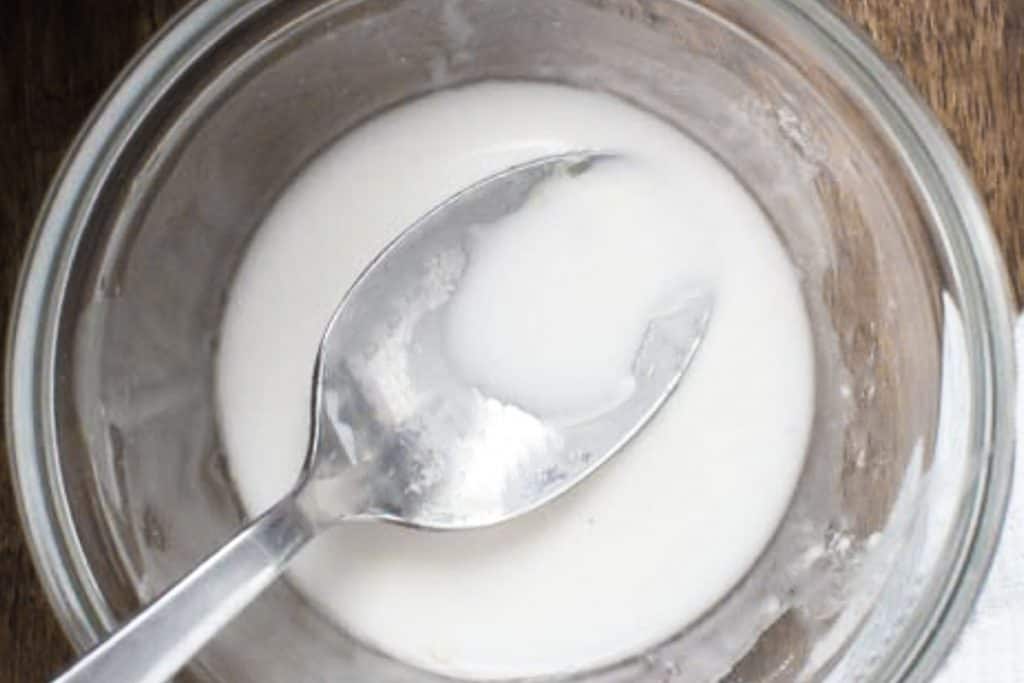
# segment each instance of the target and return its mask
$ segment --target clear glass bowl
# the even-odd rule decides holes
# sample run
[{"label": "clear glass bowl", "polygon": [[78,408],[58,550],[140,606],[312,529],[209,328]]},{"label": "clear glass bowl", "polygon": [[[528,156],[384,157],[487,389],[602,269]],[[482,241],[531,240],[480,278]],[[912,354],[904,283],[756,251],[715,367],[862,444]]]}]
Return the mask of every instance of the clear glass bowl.
[{"label": "clear glass bowl", "polygon": [[[14,310],[8,360],[7,415],[18,495],[42,580],[74,644],[84,648],[227,539],[243,518],[226,471],[213,404],[213,366],[225,293],[252,233],[279,192],[320,149],[374,113],[431,90],[487,78],[548,79],[617,93],[675,123],[719,156],[762,202],[797,264],[816,335],[817,405],[812,442],[798,492],[775,538],[746,578],[699,622],[647,653],[575,681],[887,681],[928,679],[960,629],[988,568],[1007,501],[1011,470],[1013,368],[1008,287],[982,206],[950,145],[934,121],[861,39],[829,10],[811,0],[333,0],[210,0],[194,4],[137,59],[97,110],[68,158],[43,209]],[[186,676],[205,681],[436,680],[361,646],[322,618],[281,581],[203,652]]]}]

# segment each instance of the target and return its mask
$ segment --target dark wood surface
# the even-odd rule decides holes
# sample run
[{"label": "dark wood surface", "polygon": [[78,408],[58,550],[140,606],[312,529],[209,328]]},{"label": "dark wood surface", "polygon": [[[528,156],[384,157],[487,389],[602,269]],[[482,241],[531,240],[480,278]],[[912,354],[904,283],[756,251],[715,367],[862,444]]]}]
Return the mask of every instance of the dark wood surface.
[{"label": "dark wood surface", "polygon": [[[101,94],[141,44],[179,8],[186,0],[0,0],[0,321],[5,325],[17,273],[34,215],[63,151]],[[836,0],[841,10],[866,29],[879,47],[915,83],[949,131],[973,173],[985,199],[1019,294],[1024,292],[1024,0]],[[45,680],[68,662],[72,654],[39,588],[18,523],[6,462],[0,463],[0,683],[18,683]]]}]

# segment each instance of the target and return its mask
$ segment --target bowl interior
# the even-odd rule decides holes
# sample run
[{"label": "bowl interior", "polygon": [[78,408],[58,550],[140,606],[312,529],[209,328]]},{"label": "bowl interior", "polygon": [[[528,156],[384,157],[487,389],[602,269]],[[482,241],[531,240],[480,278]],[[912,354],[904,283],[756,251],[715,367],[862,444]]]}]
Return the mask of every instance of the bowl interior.
[{"label": "bowl interior", "polygon": [[[227,472],[216,421],[213,380],[221,315],[234,270],[271,203],[311,158],[352,127],[390,106],[438,89],[489,78],[551,80],[614,93],[669,120],[715,153],[759,199],[798,267],[816,342],[817,398],[813,435],[801,483],[781,528],[753,570],[714,610],[666,644],[586,680],[775,681],[876,676],[897,640],[930,618],[919,598],[943,582],[921,558],[929,541],[944,549],[978,469],[954,434],[937,434],[951,382],[969,392],[969,346],[962,342],[955,263],[914,177],[893,141],[826,58],[828,53],[769,3],[605,0],[523,0],[513,3],[448,0],[365,0],[356,2],[302,1],[270,4],[233,19],[214,45],[196,49],[189,66],[154,101],[97,193],[71,264],[59,320],[55,382],[57,458],[72,519],[66,531],[81,546],[83,583],[94,611],[77,617],[98,625],[133,612],[229,537],[244,519]],[[190,672],[199,680],[326,680],[328,671],[355,680],[410,681],[436,678],[380,656],[336,630],[281,581],[208,647]],[[945,514],[947,526],[924,534],[921,520]]]}]

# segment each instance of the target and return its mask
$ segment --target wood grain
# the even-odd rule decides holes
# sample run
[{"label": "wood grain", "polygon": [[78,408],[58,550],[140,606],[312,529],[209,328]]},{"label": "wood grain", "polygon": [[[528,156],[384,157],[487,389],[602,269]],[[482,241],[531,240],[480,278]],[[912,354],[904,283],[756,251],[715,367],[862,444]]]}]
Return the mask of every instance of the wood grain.
[{"label": "wood grain", "polygon": [[996,234],[1007,257],[1018,299],[1024,292],[1024,98],[1024,0],[915,0],[911,3],[889,0],[838,0],[837,5],[866,30],[883,54],[913,82],[946,127],[967,164],[986,203]]},{"label": "wood grain", "polygon": [[[68,143],[103,91],[143,42],[186,0],[5,0],[0,5],[0,321],[6,321],[20,259],[25,248],[33,216]],[[1024,294],[1024,3],[1020,0],[837,0],[838,7],[866,30],[884,54],[906,73],[941,119],[967,162],[987,203],[998,238],[1006,255],[1018,295]],[[40,681],[56,673],[72,656],[39,587],[20,531],[6,467],[0,466],[0,683]]]}]

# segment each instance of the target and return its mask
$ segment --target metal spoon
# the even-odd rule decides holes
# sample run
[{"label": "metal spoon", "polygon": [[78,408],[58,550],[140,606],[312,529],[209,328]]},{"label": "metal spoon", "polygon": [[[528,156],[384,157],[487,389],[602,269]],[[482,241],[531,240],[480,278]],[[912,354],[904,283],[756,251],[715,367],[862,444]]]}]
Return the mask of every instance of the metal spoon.
[{"label": "metal spoon", "polygon": [[112,681],[156,683],[172,677],[192,656],[278,576],[298,550],[321,531],[347,520],[382,520],[425,529],[463,529],[496,524],[536,508],[576,484],[614,454],[648,421],[677,385],[705,333],[712,303],[704,291],[683,296],[678,307],[652,322],[633,362],[636,389],[628,399],[605,414],[571,424],[554,424],[488,396],[460,380],[447,363],[439,328],[440,317],[467,264],[470,233],[518,209],[537,185],[557,174],[578,175],[614,156],[576,153],[536,160],[494,175],[450,198],[401,234],[365,271],[338,307],[322,339],[315,371],[311,443],[304,470],[292,493],[274,506],[56,680],[61,683]]}]

